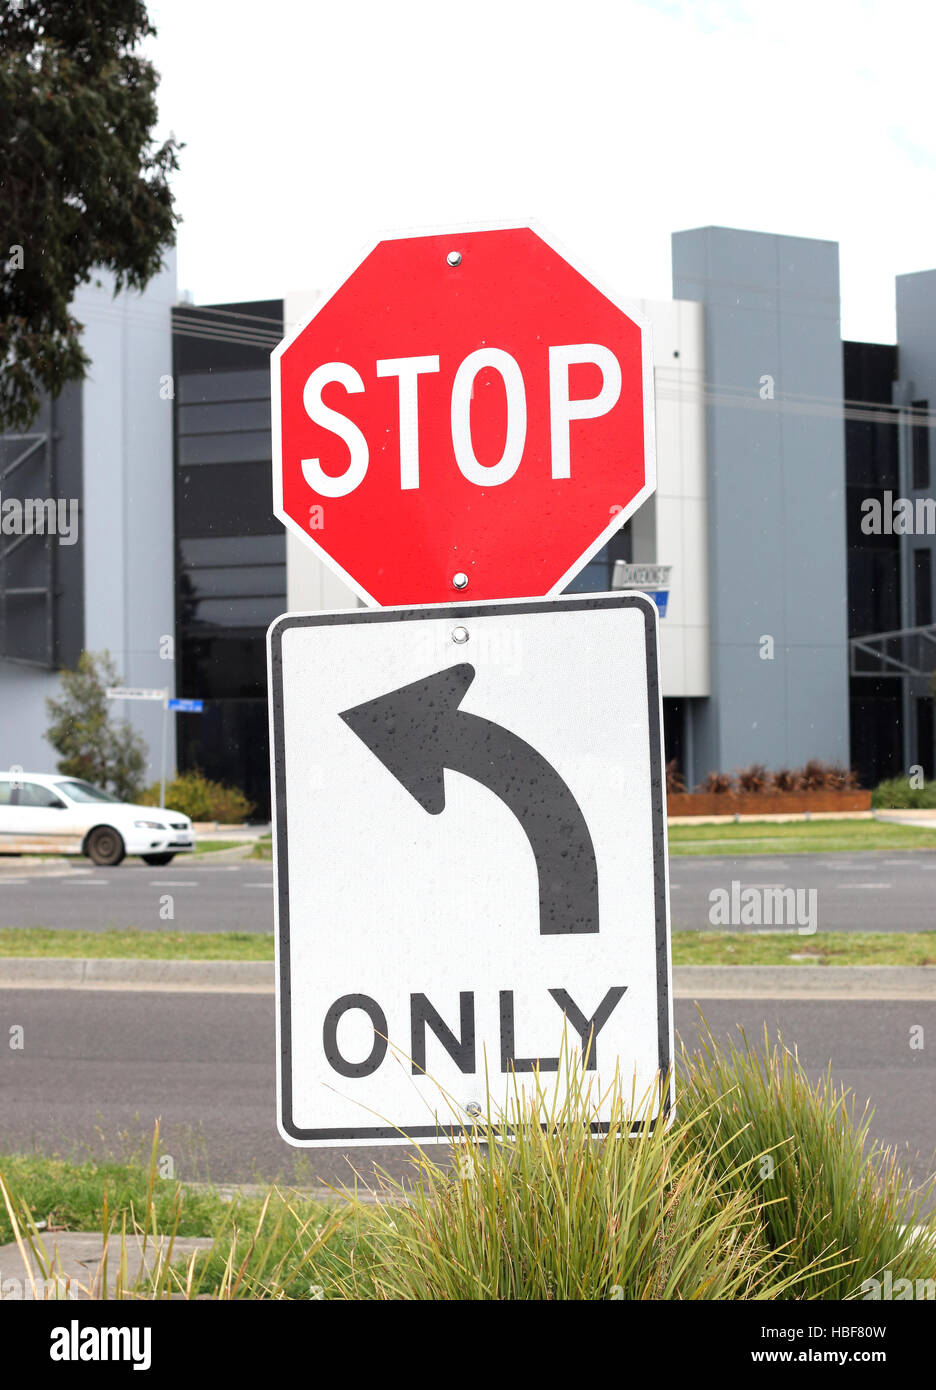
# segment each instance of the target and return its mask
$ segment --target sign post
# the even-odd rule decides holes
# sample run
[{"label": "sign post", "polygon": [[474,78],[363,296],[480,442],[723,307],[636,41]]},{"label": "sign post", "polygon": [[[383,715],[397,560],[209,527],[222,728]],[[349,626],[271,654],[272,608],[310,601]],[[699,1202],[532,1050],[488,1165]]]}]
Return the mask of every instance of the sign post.
[{"label": "sign post", "polygon": [[[559,1069],[562,1037],[581,1041],[583,1066],[641,1096],[669,1069],[672,1051],[665,816],[656,605],[643,594],[563,597],[565,586],[656,488],[650,329],[641,316],[533,228],[512,226],[379,241],[271,359],[274,510],[372,609],[284,616],[269,631],[278,956],[279,1126],[295,1145],[448,1139],[508,1077]],[[656,1114],[665,1121],[673,1097],[658,1093]],[[455,1116],[442,1114],[440,1087],[454,1098]]]},{"label": "sign post", "polygon": [[107,699],[122,700],[160,700],[163,705],[163,716],[161,724],[160,781],[160,807],[164,807],[166,768],[167,727],[167,704],[169,697],[169,689],[156,689],[125,687],[106,688],[105,694]]},{"label": "sign post", "polygon": [[163,705],[163,716],[161,725],[160,776],[160,807],[164,809],[165,799],[168,712],[202,713],[204,707],[203,700],[170,698],[168,689],[151,689],[127,687],[116,687],[105,690],[106,698],[117,700],[160,700]]}]

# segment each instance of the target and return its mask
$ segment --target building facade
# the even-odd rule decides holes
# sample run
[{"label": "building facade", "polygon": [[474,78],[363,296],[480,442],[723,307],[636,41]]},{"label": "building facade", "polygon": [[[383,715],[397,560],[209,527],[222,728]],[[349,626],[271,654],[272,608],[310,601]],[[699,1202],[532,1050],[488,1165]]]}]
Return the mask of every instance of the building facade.
[{"label": "building facade", "polygon": [[[143,293],[123,292],[115,296],[112,277],[105,273],[78,292],[72,311],[84,327],[83,346],[91,361],[86,379],[45,404],[27,436],[0,436],[0,766],[52,772],[56,758],[44,737],[47,720],[45,698],[59,691],[59,670],[75,666],[82,650],[110,653],[125,685],[174,691],[172,648],[174,635],[172,307],[178,298],[173,254]],[[115,711],[135,724],[151,751],[147,779],[158,779],[163,716],[158,702],[118,702]],[[168,725],[167,761],[175,760],[174,727]],[[26,525],[19,527],[16,504],[21,504]]]},{"label": "building facade", "polygon": [[[760,762],[774,769],[816,758],[853,766],[866,786],[915,766],[934,773],[933,673],[936,508],[930,478],[931,401],[936,400],[936,270],[897,279],[897,345],[842,342],[836,243],[708,226],[673,235],[673,300],[634,300],[653,327],[658,473],[657,492],[569,586],[578,592],[611,588],[615,560],[672,565],[669,604],[660,628],[666,750],[691,787],[709,774]],[[48,769],[43,698],[82,649],[110,649],[126,681],[204,700],[205,713],[176,717],[169,760],[242,787],[263,817],[269,814],[265,630],[279,612],[355,606],[357,598],[272,514],[269,355],[287,327],[309,317],[315,293],[288,293],[283,300],[203,306],[178,304],[171,268],[140,296],[85,290],[76,305],[93,363],[89,380],[45,407],[29,439],[0,439],[0,496],[76,497],[80,524],[75,541],[0,536],[0,764]],[[156,750],[158,709],[126,708]],[[901,497],[924,523],[910,528],[886,522]],[[884,521],[868,524],[875,503]]]}]

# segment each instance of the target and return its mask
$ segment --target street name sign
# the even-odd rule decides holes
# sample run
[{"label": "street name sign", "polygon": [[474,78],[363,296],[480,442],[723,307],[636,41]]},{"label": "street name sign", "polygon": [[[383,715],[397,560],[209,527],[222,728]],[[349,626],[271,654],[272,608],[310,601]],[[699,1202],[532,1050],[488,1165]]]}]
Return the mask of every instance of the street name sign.
[{"label": "street name sign", "polygon": [[[303,1146],[448,1140],[477,1107],[502,1107],[513,1086],[530,1087],[536,1060],[547,1084],[571,1054],[601,1093],[618,1071],[625,1095],[645,1096],[672,1057],[666,838],[656,607],[642,594],[618,594],[283,615],[269,631],[275,813],[279,1129],[285,1140]],[[656,1090],[650,1112],[667,1116],[672,1094]]]},{"label": "street name sign", "polygon": [[529,226],[514,226],[380,240],[271,355],[274,512],[370,605],[393,605],[557,594],[656,488],[650,329],[643,316]]},{"label": "street name sign", "polygon": [[105,694],[107,699],[124,700],[137,700],[166,701],[169,692],[165,689],[121,687],[106,688]]}]

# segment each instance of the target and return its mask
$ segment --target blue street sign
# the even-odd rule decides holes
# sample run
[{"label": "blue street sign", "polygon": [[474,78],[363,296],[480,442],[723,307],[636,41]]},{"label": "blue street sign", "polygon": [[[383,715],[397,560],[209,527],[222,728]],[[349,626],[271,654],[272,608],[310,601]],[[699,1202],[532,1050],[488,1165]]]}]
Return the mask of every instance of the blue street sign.
[{"label": "blue street sign", "polygon": [[168,709],[171,711],[189,713],[202,713],[204,708],[204,700],[196,699],[171,698],[168,702]]}]

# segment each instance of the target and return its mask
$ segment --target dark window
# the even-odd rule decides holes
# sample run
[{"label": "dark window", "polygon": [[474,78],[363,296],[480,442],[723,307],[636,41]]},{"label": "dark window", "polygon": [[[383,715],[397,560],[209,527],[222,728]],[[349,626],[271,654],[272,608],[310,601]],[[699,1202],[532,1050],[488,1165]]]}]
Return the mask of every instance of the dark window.
[{"label": "dark window", "polygon": [[872,677],[854,677],[850,683],[850,727],[851,767],[856,772],[863,787],[872,788],[881,781],[904,770],[903,758],[901,681],[892,679],[878,680]]},{"label": "dark window", "polygon": [[189,634],[186,641],[185,662],[181,694],[187,698],[203,698],[208,699],[265,697],[267,688],[266,653],[262,636],[208,635],[201,637]]},{"label": "dark window", "polygon": [[930,779],[934,773],[934,721],[933,698],[917,698],[916,704],[917,724],[917,763],[922,767],[925,778]]},{"label": "dark window", "polygon": [[271,421],[270,400],[246,400],[215,402],[202,404],[180,405],[177,411],[179,434],[185,436],[196,434],[211,434],[238,431],[253,431],[262,430],[269,433]]},{"label": "dark window", "polygon": [[267,702],[265,698],[244,700],[226,699],[206,704],[204,714],[196,718],[182,719],[178,727],[181,766],[188,768],[198,767],[209,777],[230,783],[240,788],[255,805],[254,818],[268,819],[270,812],[269,773],[269,723]]},{"label": "dark window", "polygon": [[[927,489],[930,485],[930,463],[929,422],[925,420],[916,420],[911,426],[912,489],[916,490]],[[917,400],[912,403],[915,412],[929,412],[929,400]]]},{"label": "dark window", "polygon": [[201,537],[182,539],[179,543],[180,566],[184,569],[193,569],[201,567],[257,566],[276,565],[285,567],[285,537],[281,528],[276,535],[216,537]]},{"label": "dark window", "polygon": [[265,629],[286,607],[286,550],[284,530],[272,511],[271,424],[269,353],[283,332],[283,301],[269,301],[174,309],[176,512],[177,623],[179,636],[177,680],[180,696],[206,700],[204,715],[180,720],[177,727],[180,768],[200,767],[208,776],[242,787],[262,818],[269,815],[269,757],[267,727]]},{"label": "dark window", "polygon": [[178,534],[181,538],[256,535],[283,535],[282,525],[274,516],[272,508],[272,474],[269,464],[245,462],[181,468],[177,475],[177,504]]},{"label": "dark window", "polygon": [[901,626],[899,573],[899,551],[896,546],[891,545],[886,548],[849,548],[848,555],[849,636],[859,636],[877,632],[896,630]]},{"label": "dark window", "polygon": [[914,552],[914,619],[916,627],[932,624],[932,551],[928,548],[916,548]]}]

